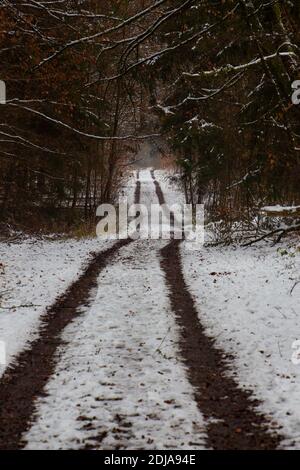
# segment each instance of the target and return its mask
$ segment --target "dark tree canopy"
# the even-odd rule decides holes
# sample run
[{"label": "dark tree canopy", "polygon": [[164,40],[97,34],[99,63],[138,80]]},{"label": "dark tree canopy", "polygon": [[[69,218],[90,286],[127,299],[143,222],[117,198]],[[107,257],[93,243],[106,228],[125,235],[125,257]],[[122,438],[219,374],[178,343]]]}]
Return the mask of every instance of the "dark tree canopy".
[{"label": "dark tree canopy", "polygon": [[158,133],[167,144],[179,171],[187,200],[194,203],[205,202],[214,220],[223,220],[230,225],[238,220],[251,221],[258,207],[272,203],[299,204],[300,162],[300,107],[292,103],[292,83],[299,78],[300,10],[299,1],[189,0],[145,0],[25,1],[2,0],[0,4],[1,32],[0,36],[1,78],[7,85],[7,103],[0,105],[0,215],[2,220],[15,221],[21,214],[47,210],[55,218],[60,213],[69,214],[72,221],[79,206],[88,218],[100,202],[111,201],[116,197],[122,174],[134,156],[140,142]]}]

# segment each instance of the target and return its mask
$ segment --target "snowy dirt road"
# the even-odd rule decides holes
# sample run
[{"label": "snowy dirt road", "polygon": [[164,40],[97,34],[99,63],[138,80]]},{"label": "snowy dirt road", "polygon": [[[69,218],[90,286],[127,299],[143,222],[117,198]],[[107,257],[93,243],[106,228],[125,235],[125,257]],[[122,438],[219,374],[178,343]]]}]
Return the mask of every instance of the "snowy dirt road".
[{"label": "snowy dirt road", "polygon": [[[210,338],[199,320],[199,310],[184,278],[184,264],[179,242],[175,240],[128,240],[116,242],[95,256],[84,273],[48,311],[37,339],[33,341],[28,349],[20,353],[15,362],[6,372],[0,382],[0,449],[55,449],[273,449],[279,446],[281,437],[275,423],[266,418],[250,391],[241,388],[233,376],[230,364],[231,356]],[[156,179],[156,172],[145,170],[138,173],[133,200],[147,204],[172,200],[168,185]]]}]

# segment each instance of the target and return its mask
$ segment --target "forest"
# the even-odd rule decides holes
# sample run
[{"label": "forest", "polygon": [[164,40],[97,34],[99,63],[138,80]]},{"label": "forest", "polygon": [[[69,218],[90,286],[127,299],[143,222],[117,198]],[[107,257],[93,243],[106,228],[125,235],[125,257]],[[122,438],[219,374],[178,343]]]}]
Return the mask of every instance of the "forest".
[{"label": "forest", "polygon": [[6,85],[7,99],[0,109],[0,168],[0,221],[17,225],[42,225],[51,219],[55,227],[73,223],[79,215],[86,220],[93,215],[98,204],[114,200],[124,175],[142,141],[159,137],[177,169],[188,203],[206,202],[212,221],[225,221],[228,228],[236,222],[252,223],[260,207],[275,204],[298,205],[299,201],[300,107],[292,103],[292,85],[299,76],[299,34],[300,6],[298,1],[174,0],[119,0],[16,1],[2,0],[0,4],[1,33],[0,37],[1,79]]},{"label": "forest", "polygon": [[[205,450],[277,450],[273,467],[287,463],[280,450],[300,450],[300,236],[300,0],[0,0],[0,450],[79,450],[87,453],[67,453],[65,459],[73,465],[125,464],[131,468],[147,463],[167,466],[201,464],[211,459],[223,468],[227,458],[234,469],[232,453],[200,453]],[[22,453],[22,460],[40,458],[44,466],[43,454]],[[271,454],[258,453],[257,462],[270,463]],[[63,460],[60,453],[47,454],[47,459]],[[257,463],[246,453],[247,464]],[[241,453],[234,458],[241,464]]]}]

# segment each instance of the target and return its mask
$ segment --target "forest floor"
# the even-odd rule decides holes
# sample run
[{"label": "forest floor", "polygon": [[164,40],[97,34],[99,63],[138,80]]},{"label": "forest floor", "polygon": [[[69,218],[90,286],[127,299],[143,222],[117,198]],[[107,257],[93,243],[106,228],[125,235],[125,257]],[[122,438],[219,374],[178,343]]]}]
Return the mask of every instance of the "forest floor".
[{"label": "forest floor", "polygon": [[[300,447],[300,365],[292,361],[293,343],[300,336],[299,297],[299,254],[291,242],[272,247],[264,243],[245,249],[237,247],[203,247],[198,250],[190,250],[187,243],[176,240],[135,240],[105,241],[97,239],[67,240],[39,240],[30,238],[12,243],[0,243],[0,340],[6,343],[6,364],[0,365],[0,449],[267,449]],[[178,201],[182,196],[169,184],[164,171],[142,170],[131,177],[128,186],[128,199],[146,204]]]}]

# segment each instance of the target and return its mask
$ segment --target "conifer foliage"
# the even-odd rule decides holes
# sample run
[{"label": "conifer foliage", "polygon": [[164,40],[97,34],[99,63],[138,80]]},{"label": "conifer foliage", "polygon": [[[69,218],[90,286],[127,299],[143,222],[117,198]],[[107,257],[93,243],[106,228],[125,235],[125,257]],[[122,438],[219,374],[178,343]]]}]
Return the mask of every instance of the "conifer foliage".
[{"label": "conifer foliage", "polygon": [[188,202],[206,202],[213,220],[224,220],[231,224],[237,220],[251,221],[258,207],[267,204],[299,204],[300,154],[300,107],[291,100],[293,82],[299,78],[300,9],[298,0],[246,0],[105,0],[21,1],[1,0],[0,5],[1,30],[0,35],[1,77],[7,87],[7,102],[0,105],[0,216],[2,220],[13,220],[19,213],[47,210],[47,214],[74,213],[80,206],[87,218],[100,202],[113,200],[117,193],[121,173],[141,140],[158,133],[168,143],[180,172],[182,183]]}]

